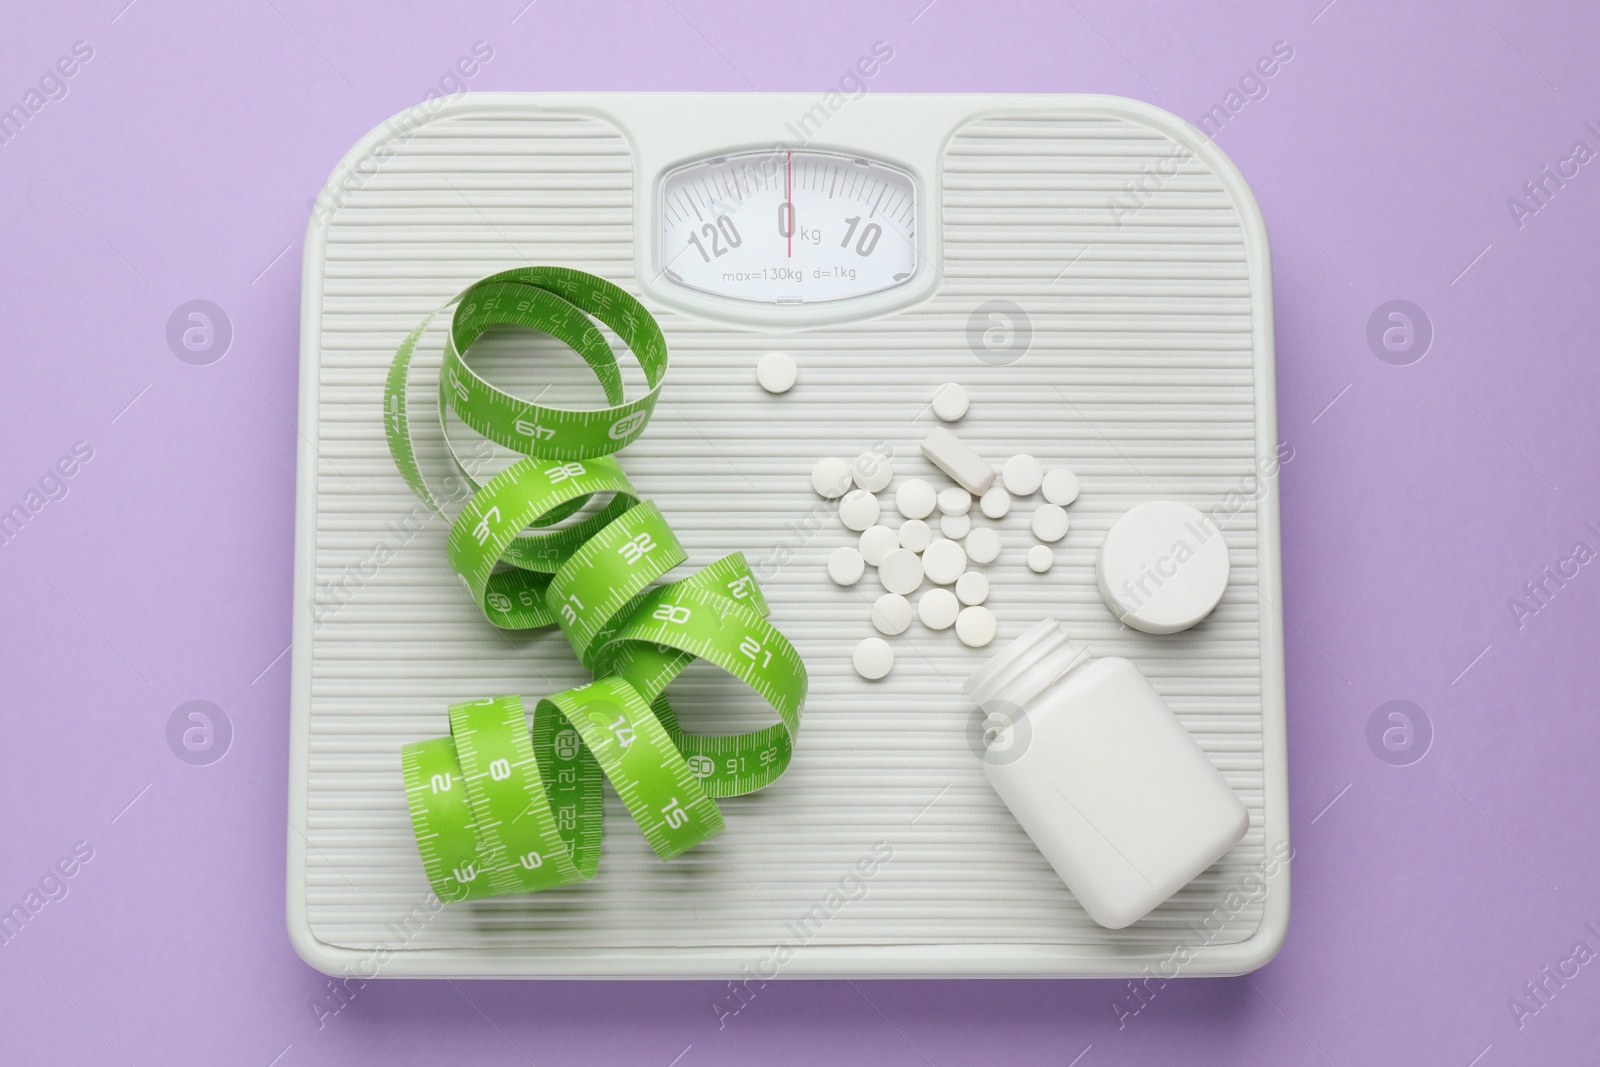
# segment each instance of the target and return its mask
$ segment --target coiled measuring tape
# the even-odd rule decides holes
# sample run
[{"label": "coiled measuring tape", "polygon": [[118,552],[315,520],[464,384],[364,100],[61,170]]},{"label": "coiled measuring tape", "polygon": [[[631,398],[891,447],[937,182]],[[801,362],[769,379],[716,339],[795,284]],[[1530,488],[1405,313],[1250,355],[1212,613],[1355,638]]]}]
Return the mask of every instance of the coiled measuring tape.
[{"label": "coiled measuring tape", "polygon": [[[807,687],[806,671],[791,643],[767,621],[768,607],[742,554],[733,552],[681,581],[653,585],[687,556],[654,503],[640,499],[612,455],[642,434],[659,395],[669,359],[658,323],[636,299],[608,281],[567,267],[531,266],[498,273],[469,287],[425,319],[402,343],[387,375],[384,406],[387,442],[401,474],[419,498],[443,517],[446,503],[427,486],[412,446],[406,396],[412,355],[432,321],[453,306],[439,381],[439,416],[455,466],[473,494],[451,524],[447,557],[490,623],[509,630],[558,625],[596,681],[537,701],[530,726],[520,696],[498,696],[449,707],[450,735],[405,745],[400,754],[407,799],[424,868],[435,892],[445,902],[540,890],[589,879],[596,871],[602,831],[601,778],[608,779],[658,856],[667,859],[717,833],[725,824],[714,799],[758,790],[779,778],[789,762]],[[487,328],[502,323],[539,329],[571,346],[595,373],[609,406],[593,410],[559,410],[517,398],[484,379],[467,364],[467,350]],[[747,684],[774,709],[777,723],[740,735],[695,735],[680,728],[663,690],[695,658],[708,660]],[[446,411],[485,438],[525,456],[480,486],[449,442]],[[617,359],[595,322],[608,326],[638,359],[649,388],[644,396],[627,402]],[[609,503],[579,517],[590,500],[608,493]]]}]

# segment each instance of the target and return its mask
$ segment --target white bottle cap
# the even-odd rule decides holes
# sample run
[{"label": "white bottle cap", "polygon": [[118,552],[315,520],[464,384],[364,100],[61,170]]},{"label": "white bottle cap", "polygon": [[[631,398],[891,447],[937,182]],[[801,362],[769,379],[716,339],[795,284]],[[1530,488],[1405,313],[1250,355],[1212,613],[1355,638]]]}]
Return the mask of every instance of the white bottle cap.
[{"label": "white bottle cap", "polygon": [[1111,526],[1101,547],[1096,566],[1099,590],[1108,608],[1127,625],[1151,634],[1171,634],[1198,624],[1216,607],[1227,587],[1230,569],[1228,549],[1220,530],[1203,513],[1188,505],[1172,501],[1155,501],[1133,507]]}]

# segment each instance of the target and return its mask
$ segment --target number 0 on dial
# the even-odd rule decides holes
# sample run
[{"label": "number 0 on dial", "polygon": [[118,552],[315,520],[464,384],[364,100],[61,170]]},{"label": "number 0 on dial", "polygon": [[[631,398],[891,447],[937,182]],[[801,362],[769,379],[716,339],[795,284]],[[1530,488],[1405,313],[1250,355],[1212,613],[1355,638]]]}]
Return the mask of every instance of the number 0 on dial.
[{"label": "number 0 on dial", "polygon": [[910,174],[889,164],[851,155],[812,151],[761,150],[694,161],[669,171],[661,181],[658,261],[666,277],[677,284],[708,293],[760,303],[811,304],[862,296],[905,284],[917,271],[916,183]]}]

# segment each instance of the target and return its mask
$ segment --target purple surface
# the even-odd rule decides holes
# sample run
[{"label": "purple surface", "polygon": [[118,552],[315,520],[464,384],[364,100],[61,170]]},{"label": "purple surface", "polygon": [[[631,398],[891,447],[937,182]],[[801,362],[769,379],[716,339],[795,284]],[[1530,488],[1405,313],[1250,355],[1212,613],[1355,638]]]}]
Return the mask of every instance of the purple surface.
[{"label": "purple surface", "polygon": [[[677,1063],[805,1062],[1119,1064],[1572,1064],[1600,1059],[1600,789],[1594,705],[1600,564],[1581,565],[1540,603],[1522,592],[1584,543],[1600,551],[1595,283],[1600,161],[1581,166],[1538,205],[1521,188],[1583,143],[1600,152],[1600,13],[1588,3],[1301,1],[1295,3],[1014,5],[915,0],[868,10],[833,0],[783,12],[689,0],[641,5],[501,2],[328,5],[299,0],[213,5],[110,0],[14,10],[0,42],[0,108],[25,96],[81,40],[94,54],[0,149],[0,351],[0,509],[19,503],[78,441],[94,453],[0,549],[7,742],[0,757],[0,908],[19,903],[78,841],[93,854],[0,949],[0,1061],[8,1063]],[[1118,1027],[1119,982],[800,982],[768,986],[720,1032],[710,1005],[720,985],[388,982],[369,985],[318,1026],[326,980],[296,958],[283,929],[285,797],[300,254],[308,202],[354,140],[428,91],[477,40],[495,49],[469,89],[825,90],[877,39],[896,50],[870,91],[1102,92],[1144,98],[1195,122],[1280,40],[1294,54],[1217,135],[1259,194],[1274,246],[1281,435],[1296,450],[1282,477],[1295,880],[1292,928],[1279,959],[1249,978],[1170,983]],[[227,356],[205,367],[179,361],[165,342],[171,312],[198,297],[224,307],[235,332]],[[192,699],[215,701],[232,721],[232,747],[209,767],[180,762],[166,739],[169,716]],[[1396,367],[1368,350],[1368,316],[1392,298],[1425,308],[1435,337],[1421,361]],[[1368,718],[1387,700],[1414,701],[1433,727],[1431,751],[1406,766],[1368,746]]]}]

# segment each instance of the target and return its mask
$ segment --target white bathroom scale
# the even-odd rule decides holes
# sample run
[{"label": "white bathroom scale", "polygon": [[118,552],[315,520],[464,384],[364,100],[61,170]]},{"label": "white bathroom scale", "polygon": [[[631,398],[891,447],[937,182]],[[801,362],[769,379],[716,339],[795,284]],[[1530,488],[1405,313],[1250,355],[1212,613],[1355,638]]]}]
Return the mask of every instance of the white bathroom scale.
[{"label": "white bathroom scale", "polygon": [[[1271,279],[1266,230],[1249,186],[1217,147],[1176,117],[1130,99],[1073,95],[579,94],[475,94],[423,104],[366,135],[339,165],[312,210],[303,276],[287,894],[288,929],[301,956],[326,973],[469,977],[1077,976],[1238,974],[1263,965],[1281,945],[1288,921],[1288,822]],[[559,631],[498,632],[464,593],[445,557],[446,525],[410,494],[384,444],[383,378],[397,346],[424,317],[477,278],[524,263],[574,266],[624,286],[660,319],[672,361],[649,428],[617,457],[638,491],[657,503],[691,557],[672,579],[737,549],[751,561],[779,627],[803,656],[811,684],[791,767],[765,791],[721,801],[726,831],[672,861],[659,861],[609,788],[600,869],[591,882],[543,893],[437,905],[417,853],[399,766],[401,745],[448,733],[447,704],[502,693],[533,700],[588,680]],[[1114,932],[1092,923],[984,780],[964,678],[1001,645],[1046,617],[1059,619],[1098,656],[1127,656],[1148,677],[1249,809],[1249,832],[1223,860],[1142,921]],[[809,483],[817,459],[892,449],[895,476],[950,484],[917,450],[939,424],[997,465],[1018,452],[1076,471],[1082,488],[1048,574],[1025,566],[1035,494],[999,522],[1003,554],[986,568],[1000,636],[982,651],[917,623],[894,639],[893,672],[867,683],[850,666],[879,589],[871,570],[854,588],[827,579],[828,554],[856,540]],[[1227,539],[1232,576],[1218,609],[1188,632],[1156,637],[1120,626],[1096,591],[1095,555],[1108,526],[1133,505],[1165,498],[1211,513]],[[586,367],[547,337],[488,336],[472,353],[489,378],[555,406],[598,406],[602,397]],[[674,706],[690,731],[760,716],[741,684],[700,663],[673,685]],[[424,470],[448,469],[434,408],[442,329],[419,345],[411,403]],[[756,360],[772,349],[793,354],[799,382],[783,396],[757,386]],[[972,400],[961,422],[939,423],[929,405],[942,383],[960,383]],[[510,460],[461,429],[460,447],[490,468]]]}]

